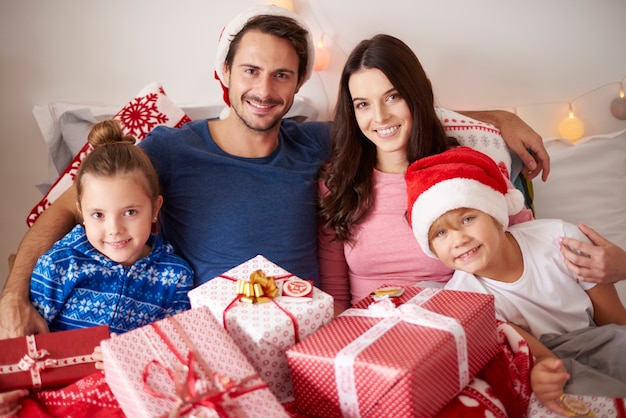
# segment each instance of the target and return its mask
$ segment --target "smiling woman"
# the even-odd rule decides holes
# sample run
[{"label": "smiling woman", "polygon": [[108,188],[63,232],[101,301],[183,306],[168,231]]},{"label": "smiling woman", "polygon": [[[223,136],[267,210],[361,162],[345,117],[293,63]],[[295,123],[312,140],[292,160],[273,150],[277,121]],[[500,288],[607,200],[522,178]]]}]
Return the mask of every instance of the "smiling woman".
[{"label": "smiling woman", "polygon": [[372,68],[356,72],[350,77],[349,88],[353,98],[354,111],[358,125],[361,131],[377,148],[376,170],[388,173],[404,173],[408,165],[406,149],[408,145],[409,135],[413,127],[413,118],[408,104],[382,71]]},{"label": "smiling woman", "polygon": [[[459,143],[444,130],[440,117],[457,120],[458,113],[437,111],[431,84],[417,57],[403,41],[388,35],[378,35],[358,44],[349,57],[342,73],[332,137],[332,154],[328,163],[322,168],[320,184],[322,229],[319,238],[320,275],[323,289],[335,296],[337,310],[342,310],[364,298],[383,285],[413,286],[431,283],[440,286],[451,277],[452,270],[424,254],[415,240],[405,218],[407,195],[404,173],[411,162],[442,152]],[[493,145],[505,150],[505,142],[496,129],[487,137],[496,141]],[[468,127],[493,128],[464,116]],[[531,215],[529,210],[522,210],[513,221],[528,220]],[[507,178],[511,163],[499,160]],[[482,147],[484,141],[475,140],[473,146]]]}]

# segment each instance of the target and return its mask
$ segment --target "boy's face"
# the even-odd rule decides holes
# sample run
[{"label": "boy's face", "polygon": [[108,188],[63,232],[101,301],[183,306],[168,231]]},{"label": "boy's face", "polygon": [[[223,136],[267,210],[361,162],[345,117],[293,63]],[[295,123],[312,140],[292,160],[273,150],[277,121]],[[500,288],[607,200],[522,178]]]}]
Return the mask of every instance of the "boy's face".
[{"label": "boy's face", "polygon": [[441,216],[431,227],[429,233],[429,242],[432,250],[443,263],[451,269],[460,270],[473,274],[482,275],[481,272],[487,271],[491,265],[492,261],[499,253],[502,239],[506,239],[502,227],[489,215],[477,209],[459,208],[448,212]]}]

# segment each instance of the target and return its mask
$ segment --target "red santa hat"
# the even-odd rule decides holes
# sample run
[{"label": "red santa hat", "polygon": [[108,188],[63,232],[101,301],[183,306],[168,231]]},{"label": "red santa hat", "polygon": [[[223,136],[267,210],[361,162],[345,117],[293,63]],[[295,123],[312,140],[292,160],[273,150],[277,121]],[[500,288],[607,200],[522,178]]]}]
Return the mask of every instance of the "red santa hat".
[{"label": "red santa hat", "polygon": [[302,18],[290,10],[274,5],[258,5],[249,8],[238,15],[229,23],[224,28],[221,33],[216,56],[215,65],[215,77],[221,84],[223,91],[223,98],[226,104],[230,106],[228,95],[228,82],[224,76],[224,64],[233,38],[242,30],[249,20],[257,16],[266,15],[281,16],[291,18],[307,32],[308,54],[308,61],[303,81],[307,81],[310,77],[312,73],[315,59],[315,47],[310,30]]},{"label": "red santa hat", "polygon": [[503,173],[492,158],[468,147],[458,147],[439,154],[423,158],[413,163],[408,169],[405,176],[408,194],[408,219],[417,240],[425,254],[436,257],[430,249],[428,235],[430,227],[437,219],[448,211],[460,208],[468,208],[477,209],[490,215],[506,228],[509,223],[509,215],[518,213],[524,206],[524,198],[521,192],[513,187],[509,189]]}]

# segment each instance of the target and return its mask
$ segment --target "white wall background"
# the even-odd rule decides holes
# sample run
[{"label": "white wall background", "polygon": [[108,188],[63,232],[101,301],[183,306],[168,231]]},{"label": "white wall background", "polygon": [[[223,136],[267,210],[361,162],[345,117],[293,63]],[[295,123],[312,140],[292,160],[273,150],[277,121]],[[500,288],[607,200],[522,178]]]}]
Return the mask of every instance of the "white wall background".
[{"label": "white wall background", "polygon": [[[49,176],[47,151],[31,112],[34,105],[58,102],[122,105],[149,82],[159,81],[173,100],[180,105],[219,103],[221,93],[212,75],[217,40],[222,27],[239,11],[263,0],[237,0],[217,3],[204,0],[106,0],[1,0],[0,5],[0,198],[0,285],[8,273],[7,256],[14,252],[26,230],[25,217],[41,196],[34,185]],[[325,42],[332,50],[333,62],[327,71],[317,73],[300,93],[318,105],[322,118],[328,117],[333,105],[339,73],[347,54],[358,41],[380,31],[400,37],[413,47],[433,81],[440,105],[455,109],[511,108],[529,104],[566,103],[601,86],[622,80],[626,75],[626,55],[623,50],[626,39],[626,0],[529,0],[516,2],[497,0],[384,0],[294,0],[296,11],[306,19],[317,40],[323,33]]]}]

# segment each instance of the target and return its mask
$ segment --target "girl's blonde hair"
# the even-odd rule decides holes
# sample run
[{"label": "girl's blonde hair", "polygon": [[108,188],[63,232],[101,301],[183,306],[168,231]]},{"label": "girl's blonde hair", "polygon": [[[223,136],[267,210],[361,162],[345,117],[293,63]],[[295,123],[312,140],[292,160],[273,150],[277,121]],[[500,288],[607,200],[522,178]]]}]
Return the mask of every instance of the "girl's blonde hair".
[{"label": "girl's blonde hair", "polygon": [[140,148],[134,145],[136,141],[135,137],[123,133],[120,123],[116,120],[103,120],[92,127],[88,136],[88,141],[94,149],[85,158],[80,165],[75,182],[77,193],[77,199],[80,204],[84,189],[83,180],[85,173],[100,177],[111,177],[128,173],[138,170],[146,177],[148,187],[146,191],[154,203],[158,198],[160,191],[157,173],[146,153]]}]

